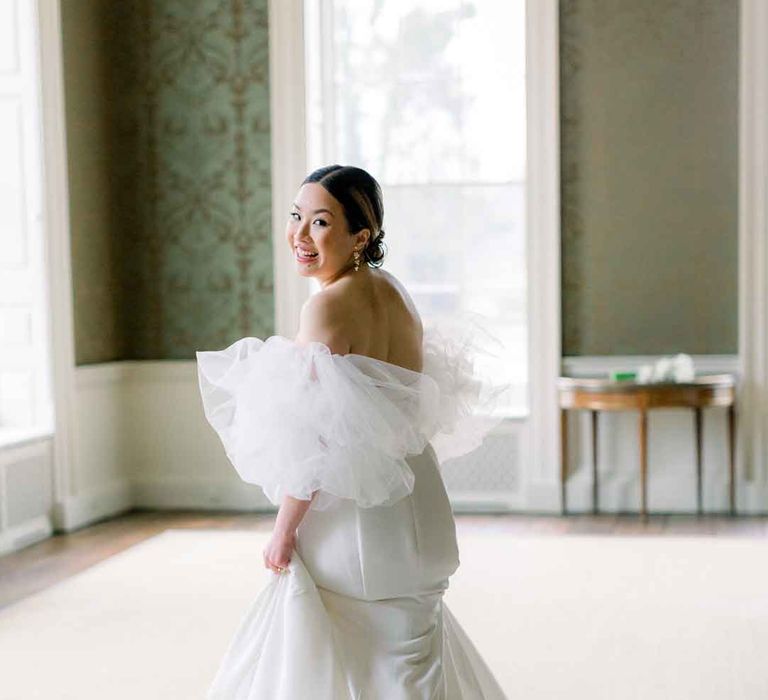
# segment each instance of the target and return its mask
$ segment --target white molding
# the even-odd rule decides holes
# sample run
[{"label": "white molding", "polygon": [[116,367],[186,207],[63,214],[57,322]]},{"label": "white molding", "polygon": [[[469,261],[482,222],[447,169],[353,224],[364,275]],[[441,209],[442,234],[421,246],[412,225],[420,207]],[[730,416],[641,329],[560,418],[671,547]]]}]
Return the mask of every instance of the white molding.
[{"label": "white molding", "polygon": [[[71,494],[72,438],[74,427],[74,372],[75,364],[69,206],[62,50],[60,0],[37,0],[40,69],[44,172],[44,213],[46,265],[48,284],[48,300],[52,367],[55,432],[54,438],[53,489],[55,503],[63,504]],[[54,527],[58,529],[60,522],[54,517]]]},{"label": "white molding", "polygon": [[[6,443],[0,447],[0,555],[18,550],[45,539],[53,533],[53,526],[48,508],[50,504],[49,500],[38,501],[38,493],[45,493],[48,488],[47,478],[50,473],[51,453],[50,437],[41,439],[29,437],[25,442],[19,435],[19,441]],[[31,468],[34,487],[29,483],[14,488],[15,479],[9,479],[9,473],[17,470],[26,471]],[[19,506],[29,514],[26,520],[9,526],[8,521],[12,504]],[[35,503],[35,516],[30,509],[30,497]],[[28,491],[29,487],[39,490],[34,496]],[[45,510],[38,510],[38,506]]]},{"label": "white molding", "polygon": [[271,199],[274,285],[275,333],[291,338],[296,335],[301,307],[310,294],[308,281],[297,273],[285,239],[285,230],[290,204],[307,172],[306,133],[304,31],[303,0],[269,0],[270,117],[271,121]]},{"label": "white molding", "polygon": [[557,381],[560,371],[561,356],[560,261],[560,165],[559,120],[559,20],[557,0],[528,0],[526,8],[526,74],[528,141],[526,201],[527,232],[529,405],[530,409],[525,480],[526,487],[535,488],[535,482],[554,483],[559,461],[559,417],[557,407]]},{"label": "white molding", "polygon": [[[563,375],[580,377],[587,376],[607,376],[612,371],[623,371],[636,370],[640,365],[652,363],[660,358],[656,355],[635,355],[633,356],[563,356],[562,361],[562,369]],[[738,355],[691,355],[696,373],[739,373],[739,360]]]},{"label": "white molding", "polygon": [[4,445],[0,451],[0,468],[5,468],[18,462],[37,458],[42,459],[46,459],[50,450],[51,436],[39,435],[26,440],[20,440],[11,444]]},{"label": "white molding", "polygon": [[44,427],[34,428],[0,428],[0,461],[2,461],[3,454],[14,450],[19,447],[38,443],[51,441],[53,437],[53,432],[48,428]]},{"label": "white molding", "polygon": [[41,515],[14,526],[6,529],[0,532],[0,555],[6,554],[23,548],[45,539],[53,534],[53,528],[49,516]]},{"label": "white molding", "polygon": [[743,457],[743,473],[765,491],[768,484],[768,429],[765,424],[768,413],[768,241],[768,195],[767,189],[768,167],[768,4],[763,0],[741,0],[740,100],[739,111],[739,348],[742,363],[739,408],[739,452]]}]

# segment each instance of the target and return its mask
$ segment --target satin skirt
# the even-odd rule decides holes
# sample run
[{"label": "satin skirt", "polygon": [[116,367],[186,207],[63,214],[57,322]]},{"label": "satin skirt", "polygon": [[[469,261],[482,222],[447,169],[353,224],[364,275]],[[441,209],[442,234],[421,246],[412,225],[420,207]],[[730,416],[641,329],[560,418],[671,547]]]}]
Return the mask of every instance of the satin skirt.
[{"label": "satin skirt", "polygon": [[460,564],[453,516],[433,448],[429,443],[422,454],[407,459],[415,474],[414,491],[393,505],[362,508],[347,499],[331,510],[308,510],[297,530],[297,546],[286,572],[270,574],[270,581],[249,607],[229,646],[206,697],[210,700],[308,700],[504,700],[505,696],[489,668],[443,600],[451,576]]}]

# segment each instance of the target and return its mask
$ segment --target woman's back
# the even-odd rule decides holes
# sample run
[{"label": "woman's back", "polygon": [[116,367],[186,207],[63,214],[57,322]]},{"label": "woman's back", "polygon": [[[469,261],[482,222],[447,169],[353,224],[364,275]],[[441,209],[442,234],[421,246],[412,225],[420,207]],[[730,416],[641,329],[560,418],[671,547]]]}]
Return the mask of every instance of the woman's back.
[{"label": "woman's back", "polygon": [[350,345],[349,352],[367,356],[420,372],[423,366],[422,342],[423,338],[423,326],[416,307],[404,286],[397,278],[385,270],[368,268],[352,275],[347,275],[318,293],[325,296],[335,305],[339,306],[339,315],[344,321],[344,333]]}]

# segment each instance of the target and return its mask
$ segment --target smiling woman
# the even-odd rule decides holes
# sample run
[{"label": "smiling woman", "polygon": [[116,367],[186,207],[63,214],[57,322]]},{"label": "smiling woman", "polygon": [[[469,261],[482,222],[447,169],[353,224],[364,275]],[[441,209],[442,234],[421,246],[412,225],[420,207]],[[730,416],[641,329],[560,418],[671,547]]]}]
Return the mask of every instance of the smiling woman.
[{"label": "smiling woman", "polygon": [[286,232],[288,243],[294,253],[301,274],[314,277],[324,288],[351,269],[359,270],[361,259],[371,267],[381,266],[384,255],[383,246],[383,209],[381,189],[375,179],[363,169],[351,166],[331,165],[316,170],[306,177],[293,204]]},{"label": "smiling woman", "polygon": [[[285,238],[294,254],[298,274],[316,279],[322,288],[303,305],[296,342],[280,336],[241,339],[222,351],[197,352],[201,393],[206,416],[219,435],[229,458],[244,481],[261,485],[270,500],[279,507],[272,535],[262,552],[264,565],[276,574],[270,586],[253,602],[223,659],[207,697],[231,700],[257,698],[404,698],[472,697],[502,699],[503,691],[442,598],[459,561],[454,518],[439,470],[441,453],[456,456],[472,451],[502,418],[488,419],[493,405],[503,402],[504,387],[481,379],[474,369],[480,327],[445,336],[436,327],[424,326],[408,291],[392,274],[380,269],[383,210],[381,191],[375,179],[361,168],[333,165],[317,170],[304,179],[291,210]],[[439,444],[447,434],[452,442]]]}]

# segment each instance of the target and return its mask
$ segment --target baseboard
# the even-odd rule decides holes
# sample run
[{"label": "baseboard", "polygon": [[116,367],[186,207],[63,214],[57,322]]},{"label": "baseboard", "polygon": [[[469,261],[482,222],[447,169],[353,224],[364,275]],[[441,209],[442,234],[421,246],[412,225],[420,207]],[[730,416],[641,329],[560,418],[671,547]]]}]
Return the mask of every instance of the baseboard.
[{"label": "baseboard", "polygon": [[56,531],[69,532],[103,519],[123,513],[132,509],[134,505],[133,492],[132,486],[128,480],[119,480],[105,487],[92,489],[84,493],[69,498],[65,501],[54,505],[53,510],[53,522]]},{"label": "baseboard", "polygon": [[[673,472],[669,474],[649,477],[647,506],[648,514],[696,514],[696,486],[695,479],[680,472]],[[640,508],[639,479],[616,478],[613,474],[600,474],[599,479],[598,506],[600,513],[611,514],[639,513]],[[561,513],[561,493],[559,483],[531,483],[527,490],[525,507],[520,511],[531,514],[537,513],[557,515]],[[592,513],[592,488],[591,473],[585,468],[570,475],[567,484],[567,506],[569,514]],[[768,514],[766,507],[768,496],[758,483],[744,482],[736,484],[736,515],[757,516]],[[702,485],[704,514],[728,514],[727,483],[721,478],[704,478]]]}]

